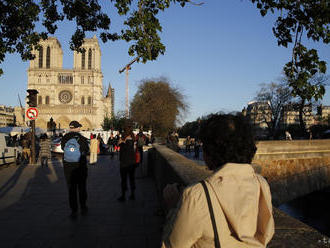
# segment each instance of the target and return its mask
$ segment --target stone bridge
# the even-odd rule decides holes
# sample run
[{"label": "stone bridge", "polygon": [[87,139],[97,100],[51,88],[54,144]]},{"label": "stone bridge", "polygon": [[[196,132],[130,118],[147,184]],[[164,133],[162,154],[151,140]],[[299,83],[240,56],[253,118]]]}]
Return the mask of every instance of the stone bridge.
[{"label": "stone bridge", "polygon": [[[276,208],[281,204],[296,198],[307,194],[330,186],[330,140],[301,140],[297,141],[262,141],[257,144],[257,152],[252,162],[256,171],[266,177],[270,185],[274,209],[275,227],[275,235],[268,247],[330,247],[329,243],[330,239],[322,235],[314,229],[293,218]],[[177,182],[187,185],[197,182],[212,174],[207,168],[199,165],[194,162],[175,152],[165,146],[156,144],[153,149],[149,150],[148,155],[149,173],[154,175],[157,186],[158,195],[161,195],[162,189],[169,183]]]}]

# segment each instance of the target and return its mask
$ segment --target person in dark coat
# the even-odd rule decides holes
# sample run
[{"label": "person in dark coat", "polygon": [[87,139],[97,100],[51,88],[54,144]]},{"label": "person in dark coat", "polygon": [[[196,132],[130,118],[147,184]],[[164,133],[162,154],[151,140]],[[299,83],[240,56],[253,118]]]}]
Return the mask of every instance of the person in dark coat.
[{"label": "person in dark coat", "polygon": [[68,141],[72,139],[76,139],[80,147],[80,151],[81,155],[78,162],[67,162],[63,157],[64,176],[65,175],[69,193],[69,201],[70,207],[72,211],[71,216],[72,220],[77,218],[78,207],[77,190],[79,193],[79,198],[81,213],[82,215],[86,215],[88,210],[86,203],[87,199],[87,191],[86,187],[87,175],[87,161],[86,157],[89,150],[87,139],[79,133],[81,125],[78,121],[71,121],[69,125],[70,129],[70,132],[64,135],[61,141],[61,147],[65,154],[65,146]]},{"label": "person in dark coat", "polygon": [[51,158],[51,144],[50,140],[45,132],[40,138],[40,150],[39,157],[41,161],[41,166],[44,167],[42,166],[48,167],[48,160],[52,159]]},{"label": "person in dark coat", "polygon": [[115,144],[116,146],[117,142],[114,136],[113,137],[113,133],[112,132],[107,142],[107,146],[108,145],[111,158],[113,158],[115,149]]},{"label": "person in dark coat", "polygon": [[127,177],[129,177],[130,186],[131,192],[130,199],[133,200],[135,199],[135,163],[136,165],[134,146],[134,135],[132,131],[131,127],[126,127],[121,139],[119,141],[120,150],[119,155],[120,165],[121,187],[122,194],[121,195],[118,199],[118,201],[122,202],[126,200],[125,196],[127,189]]}]

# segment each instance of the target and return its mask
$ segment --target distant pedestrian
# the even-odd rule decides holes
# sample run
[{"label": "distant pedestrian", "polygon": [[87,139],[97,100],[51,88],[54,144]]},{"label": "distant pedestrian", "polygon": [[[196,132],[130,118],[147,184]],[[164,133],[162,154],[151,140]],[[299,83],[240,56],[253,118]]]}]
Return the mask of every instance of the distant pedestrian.
[{"label": "distant pedestrian", "polygon": [[143,159],[143,148],[146,143],[146,138],[142,131],[143,130],[140,130],[137,136],[136,142],[137,146],[137,150],[139,151],[140,155],[140,162],[142,165]]},{"label": "distant pedestrian", "polygon": [[22,140],[22,144],[23,152],[22,150],[23,159],[25,163],[31,163],[32,158],[31,157],[31,139],[29,133],[27,133],[23,136]]},{"label": "distant pedestrian", "polygon": [[118,199],[118,201],[122,202],[126,200],[125,195],[128,187],[127,186],[127,176],[129,179],[131,192],[130,199],[133,200],[135,199],[135,169],[136,165],[134,145],[134,135],[132,131],[131,127],[126,127],[124,133],[119,142],[120,150],[119,156],[120,164],[121,187],[121,195]]},{"label": "distant pedestrian", "polygon": [[191,140],[190,136],[187,136],[186,141],[185,139],[186,153],[188,153],[186,152],[190,153]]},{"label": "distant pedestrian", "polygon": [[90,141],[90,164],[95,164],[97,163],[98,149],[99,146],[98,141],[95,134],[94,134],[90,137],[92,137]]},{"label": "distant pedestrian", "polygon": [[52,159],[51,158],[51,144],[50,140],[47,135],[46,133],[42,135],[41,134],[40,141],[40,153],[39,157],[41,161],[41,166],[44,167],[42,166],[48,167],[48,160]]},{"label": "distant pedestrian", "polygon": [[292,140],[291,133],[290,135],[289,131],[285,131],[286,140]]},{"label": "distant pedestrian", "polygon": [[70,207],[72,211],[70,215],[72,219],[76,219],[78,211],[78,203],[77,194],[79,191],[79,200],[81,212],[82,215],[87,215],[88,209],[86,204],[87,198],[87,193],[86,184],[88,171],[87,168],[87,162],[86,155],[89,150],[87,139],[79,133],[82,126],[78,121],[71,121],[69,125],[70,129],[69,133],[65,134],[61,141],[61,147],[64,152],[63,161],[64,172],[68,188],[69,194],[69,199]]},{"label": "distant pedestrian", "polygon": [[109,146],[109,151],[111,158],[113,158],[115,149],[115,145],[117,144],[115,137],[114,138],[112,131],[110,135],[110,136],[107,142],[108,148]]},{"label": "distant pedestrian", "polygon": [[199,158],[200,146],[200,142],[197,138],[194,143],[194,157],[197,161]]},{"label": "distant pedestrian", "polygon": [[100,132],[97,136],[98,144],[98,149],[97,154],[105,153],[104,152],[104,142],[100,134]]}]

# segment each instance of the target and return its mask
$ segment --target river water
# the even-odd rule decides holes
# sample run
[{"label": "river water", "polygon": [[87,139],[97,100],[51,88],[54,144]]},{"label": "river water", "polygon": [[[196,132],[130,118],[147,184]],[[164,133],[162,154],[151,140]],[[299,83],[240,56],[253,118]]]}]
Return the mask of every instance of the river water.
[{"label": "river water", "polygon": [[[330,237],[330,187],[329,187],[321,191],[314,192],[286,203],[279,206],[279,209],[283,211],[289,215],[301,221],[317,230],[326,236]],[[198,160],[194,159],[194,152],[189,153],[181,152],[181,154],[201,165],[205,165],[205,164],[202,158],[202,152],[200,152]]]},{"label": "river water", "polygon": [[316,229],[320,232],[330,237],[330,187],[323,190],[312,193],[296,199],[284,204],[280,205],[279,209],[285,212],[289,215],[299,220]]}]

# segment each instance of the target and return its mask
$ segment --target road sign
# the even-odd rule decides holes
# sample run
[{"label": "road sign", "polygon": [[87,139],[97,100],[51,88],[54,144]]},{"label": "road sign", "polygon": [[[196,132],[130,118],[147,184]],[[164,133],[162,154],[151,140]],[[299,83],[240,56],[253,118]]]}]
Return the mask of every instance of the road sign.
[{"label": "road sign", "polygon": [[37,108],[31,107],[27,109],[26,114],[27,118],[31,120],[36,120],[38,116],[38,112]]}]

